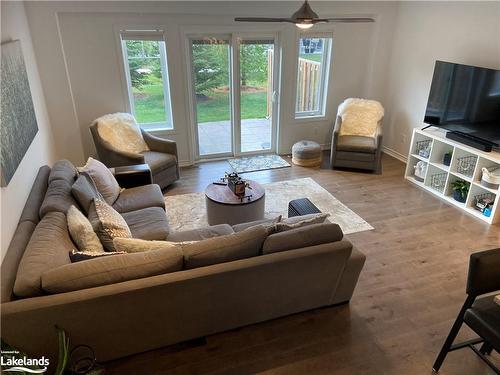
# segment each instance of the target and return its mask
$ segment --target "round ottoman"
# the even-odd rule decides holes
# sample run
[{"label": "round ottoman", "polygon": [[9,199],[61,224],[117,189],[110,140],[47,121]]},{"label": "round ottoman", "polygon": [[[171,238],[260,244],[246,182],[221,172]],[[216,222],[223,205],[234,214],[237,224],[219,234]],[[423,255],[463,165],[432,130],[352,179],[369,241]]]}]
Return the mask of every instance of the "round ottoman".
[{"label": "round ottoman", "polygon": [[321,147],[318,143],[311,141],[306,140],[302,140],[294,144],[292,148],[292,162],[297,165],[305,167],[319,167],[321,164],[322,156],[322,152]]}]

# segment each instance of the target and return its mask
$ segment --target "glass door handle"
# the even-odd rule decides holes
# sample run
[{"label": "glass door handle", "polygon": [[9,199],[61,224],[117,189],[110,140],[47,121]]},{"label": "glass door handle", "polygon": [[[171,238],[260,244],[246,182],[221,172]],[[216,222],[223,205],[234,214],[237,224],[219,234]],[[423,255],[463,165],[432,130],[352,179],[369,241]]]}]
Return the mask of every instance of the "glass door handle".
[{"label": "glass door handle", "polygon": [[273,91],[272,97],[272,101],[273,103],[278,102],[279,98],[279,93],[277,91]]}]

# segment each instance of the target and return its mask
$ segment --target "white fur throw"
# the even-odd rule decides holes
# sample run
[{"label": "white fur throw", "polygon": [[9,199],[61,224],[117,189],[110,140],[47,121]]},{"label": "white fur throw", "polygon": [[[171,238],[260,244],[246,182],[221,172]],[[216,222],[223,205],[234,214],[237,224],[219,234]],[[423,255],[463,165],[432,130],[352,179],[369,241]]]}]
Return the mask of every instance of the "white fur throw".
[{"label": "white fur throw", "polygon": [[342,117],[342,122],[340,132],[340,136],[349,135],[372,137],[376,134],[377,124],[384,116],[384,109],[379,101],[356,98],[348,98],[338,107],[338,115]]},{"label": "white fur throw", "polygon": [[111,114],[105,115],[95,120],[97,123],[97,128],[99,136],[104,140],[110,143],[112,146],[121,151],[127,152],[138,153],[149,150],[147,145],[142,136],[141,131],[134,118],[131,114],[125,113],[115,113]]}]

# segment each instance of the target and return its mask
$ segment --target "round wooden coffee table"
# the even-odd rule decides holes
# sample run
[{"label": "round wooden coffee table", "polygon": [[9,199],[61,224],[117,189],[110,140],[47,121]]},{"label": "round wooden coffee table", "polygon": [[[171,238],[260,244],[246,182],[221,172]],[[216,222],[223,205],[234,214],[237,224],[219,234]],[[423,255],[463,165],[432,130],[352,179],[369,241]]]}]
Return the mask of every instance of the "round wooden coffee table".
[{"label": "round wooden coffee table", "polygon": [[245,195],[251,197],[241,199],[234,194],[227,186],[223,185],[211,184],[206,187],[205,192],[208,224],[213,225],[226,223],[231,225],[258,220],[264,219],[265,197],[265,190],[261,185],[254,181],[250,180],[246,180],[252,189],[247,188]]}]

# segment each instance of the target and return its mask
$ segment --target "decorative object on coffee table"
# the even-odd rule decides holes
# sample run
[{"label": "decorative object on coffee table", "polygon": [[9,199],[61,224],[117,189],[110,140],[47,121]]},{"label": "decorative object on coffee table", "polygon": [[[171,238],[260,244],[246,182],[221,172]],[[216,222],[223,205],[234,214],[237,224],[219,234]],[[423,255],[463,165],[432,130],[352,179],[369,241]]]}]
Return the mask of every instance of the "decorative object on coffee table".
[{"label": "decorative object on coffee table", "polygon": [[247,185],[243,198],[234,194],[228,186],[217,183],[213,183],[207,186],[205,190],[205,198],[207,214],[207,220],[209,225],[213,225],[226,223],[231,225],[258,220],[264,218],[265,200],[265,190],[261,185],[254,181],[250,180],[246,180]]},{"label": "decorative object on coffee table", "polygon": [[457,201],[465,204],[468,193],[470,187],[470,183],[460,179],[459,179],[455,181],[451,183],[451,184],[453,191],[453,198]]},{"label": "decorative object on coffee table", "polygon": [[294,144],[292,148],[292,162],[297,165],[305,167],[320,167],[322,159],[322,152],[321,147],[318,143],[311,141],[307,140],[303,140]]},{"label": "decorative object on coffee table", "polygon": [[288,217],[291,217],[304,215],[318,213],[322,212],[307,198],[299,198],[301,199],[296,199],[289,202],[288,211]]},{"label": "decorative object on coffee table", "polygon": [[252,195],[246,196],[246,189],[252,190],[249,183],[238,176],[237,172],[229,173],[225,172],[225,177],[220,180],[227,182],[226,183],[228,188],[238,197],[242,200],[246,198],[250,198]]}]

